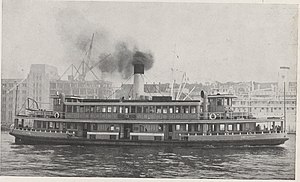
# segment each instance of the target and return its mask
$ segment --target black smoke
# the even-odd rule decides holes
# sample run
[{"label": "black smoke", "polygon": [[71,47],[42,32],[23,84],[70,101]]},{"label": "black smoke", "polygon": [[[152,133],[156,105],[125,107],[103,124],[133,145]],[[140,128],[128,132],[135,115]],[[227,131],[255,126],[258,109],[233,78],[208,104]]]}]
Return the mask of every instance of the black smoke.
[{"label": "black smoke", "polygon": [[[71,8],[66,8],[59,11],[56,16],[56,25],[57,33],[60,37],[64,49],[66,60],[73,64],[78,65],[84,58],[86,61],[86,56],[91,44],[93,34],[94,34],[90,61],[91,61],[90,66],[97,65],[94,69],[99,69],[103,73],[120,74],[123,79],[129,78],[133,73],[133,63],[137,61],[145,65],[144,66],[145,70],[149,70],[152,66],[154,61],[150,51],[142,52],[132,45],[136,45],[135,41],[131,40],[115,42],[105,28],[97,26],[97,25],[89,21],[82,13]],[[111,55],[107,57],[108,53]]]},{"label": "black smoke", "polygon": [[104,55],[99,56],[99,59],[100,63],[98,68],[103,72],[112,73],[120,73],[123,79],[124,78],[125,79],[130,77],[133,73],[133,64],[143,64],[145,69],[145,70],[149,70],[153,65],[154,61],[152,53],[150,51],[146,52],[139,51],[137,48],[130,49],[128,45],[124,42],[119,42],[115,47],[115,49],[111,56],[107,57],[109,58],[104,59],[105,55]]}]

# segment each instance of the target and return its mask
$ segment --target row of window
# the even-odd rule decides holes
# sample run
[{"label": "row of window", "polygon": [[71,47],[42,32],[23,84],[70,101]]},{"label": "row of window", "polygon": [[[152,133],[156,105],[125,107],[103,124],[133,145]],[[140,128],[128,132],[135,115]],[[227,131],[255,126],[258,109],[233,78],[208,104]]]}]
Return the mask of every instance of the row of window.
[{"label": "row of window", "polygon": [[50,88],[53,89],[57,89],[57,88],[61,89],[65,88],[63,89],[76,88],[99,88],[104,87],[104,88],[108,87],[107,88],[111,87],[111,84],[103,83],[50,83]]},{"label": "row of window", "polygon": [[84,89],[67,89],[61,90],[53,89],[55,90],[50,90],[50,94],[52,95],[56,95],[57,91],[59,93],[63,93],[67,95],[79,95],[84,96],[88,95],[93,96],[97,95],[97,97],[98,97],[102,96],[102,98],[107,98],[103,96],[108,96],[112,93],[112,90],[108,89],[98,89],[94,91],[95,90],[89,90],[91,91]]},{"label": "row of window", "polygon": [[[60,123],[58,122],[48,122],[36,121],[36,126],[37,128],[50,129],[60,129]],[[77,129],[77,123],[62,123],[62,128],[65,129]]]},{"label": "row of window", "polygon": [[[251,104],[283,104],[283,101],[268,101],[270,102],[266,101],[252,101]],[[246,105],[247,103],[247,105],[249,104],[245,101],[233,101],[233,105]],[[284,103],[289,104],[296,104],[296,101],[287,101]]]},{"label": "row of window", "polygon": [[[282,110],[284,109],[279,107],[279,108],[274,107],[276,108],[265,108],[261,107],[263,108],[253,108],[253,110],[267,110],[265,111],[271,110],[269,111],[273,112],[273,110]],[[245,111],[245,113],[247,109],[233,108],[234,111]],[[286,107],[286,110],[295,110],[295,108],[293,107]]]},{"label": "row of window", "polygon": [[[175,126],[175,131],[192,131],[192,124],[178,124],[176,125]],[[219,124],[219,131],[233,131],[233,124],[227,124],[227,129],[225,124]],[[194,131],[199,131],[203,130],[203,124],[194,124]],[[209,125],[208,131],[209,130],[216,131],[217,125],[218,124],[213,124]],[[236,124],[236,130],[239,131],[241,130],[240,124]],[[171,131],[170,127],[169,130],[170,131]]]},{"label": "row of window", "polygon": [[170,113],[197,113],[196,108],[196,106],[66,106],[66,112],[73,113],[79,113],[77,112],[84,113],[95,113],[93,112],[102,113],[161,113],[165,114]]}]

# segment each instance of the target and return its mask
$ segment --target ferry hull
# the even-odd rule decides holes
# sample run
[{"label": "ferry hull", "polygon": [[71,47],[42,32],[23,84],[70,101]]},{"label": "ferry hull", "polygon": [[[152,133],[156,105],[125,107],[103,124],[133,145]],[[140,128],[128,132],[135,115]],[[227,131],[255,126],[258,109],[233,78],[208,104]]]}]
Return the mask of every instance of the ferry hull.
[{"label": "ferry hull", "polygon": [[15,144],[27,144],[36,145],[40,144],[64,145],[99,145],[122,146],[170,146],[193,147],[199,147],[222,146],[246,146],[277,145],[282,144],[289,139],[287,137],[281,138],[271,138],[259,139],[237,140],[213,140],[183,141],[170,140],[160,141],[136,141],[123,139],[115,140],[108,140],[92,139],[94,140],[83,138],[63,138],[45,137],[29,136],[21,135],[10,132],[11,135],[15,136]]}]

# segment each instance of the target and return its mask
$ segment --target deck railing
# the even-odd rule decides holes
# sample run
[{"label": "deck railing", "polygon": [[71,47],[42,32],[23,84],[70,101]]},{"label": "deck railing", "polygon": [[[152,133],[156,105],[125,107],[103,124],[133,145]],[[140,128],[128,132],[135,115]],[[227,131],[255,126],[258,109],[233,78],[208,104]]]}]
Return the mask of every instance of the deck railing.
[{"label": "deck railing", "polygon": [[193,135],[196,136],[200,135],[204,136],[208,136],[225,135],[248,135],[263,134],[280,133],[284,133],[284,131],[273,131],[269,130],[271,131],[242,131],[226,132],[210,132],[212,133],[206,132],[207,133],[203,132],[189,132],[179,133],[179,136],[185,137],[183,136],[189,136]]}]

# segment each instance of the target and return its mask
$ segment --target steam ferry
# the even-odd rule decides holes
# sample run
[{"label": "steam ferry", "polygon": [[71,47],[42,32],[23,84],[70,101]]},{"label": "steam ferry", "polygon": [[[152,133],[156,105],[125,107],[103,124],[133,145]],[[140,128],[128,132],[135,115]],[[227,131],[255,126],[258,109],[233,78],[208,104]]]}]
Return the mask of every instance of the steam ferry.
[{"label": "steam ferry", "polygon": [[28,144],[50,144],[83,145],[101,145],[156,146],[166,145],[175,146],[194,147],[217,146],[241,146],[264,145],[279,145],[284,143],[288,138],[284,129],[285,122],[280,118],[268,119],[261,119],[253,118],[250,114],[243,112],[233,112],[232,107],[232,101],[235,97],[232,95],[224,94],[209,95],[202,91],[200,100],[174,100],[169,96],[153,96],[151,99],[144,94],[144,85],[143,80],[144,68],[144,64],[134,63],[134,79],[132,99],[84,99],[77,96],[60,94],[53,96],[53,110],[49,111],[38,109],[28,109],[27,114],[20,115],[16,115],[10,132],[15,138],[15,143]]}]

